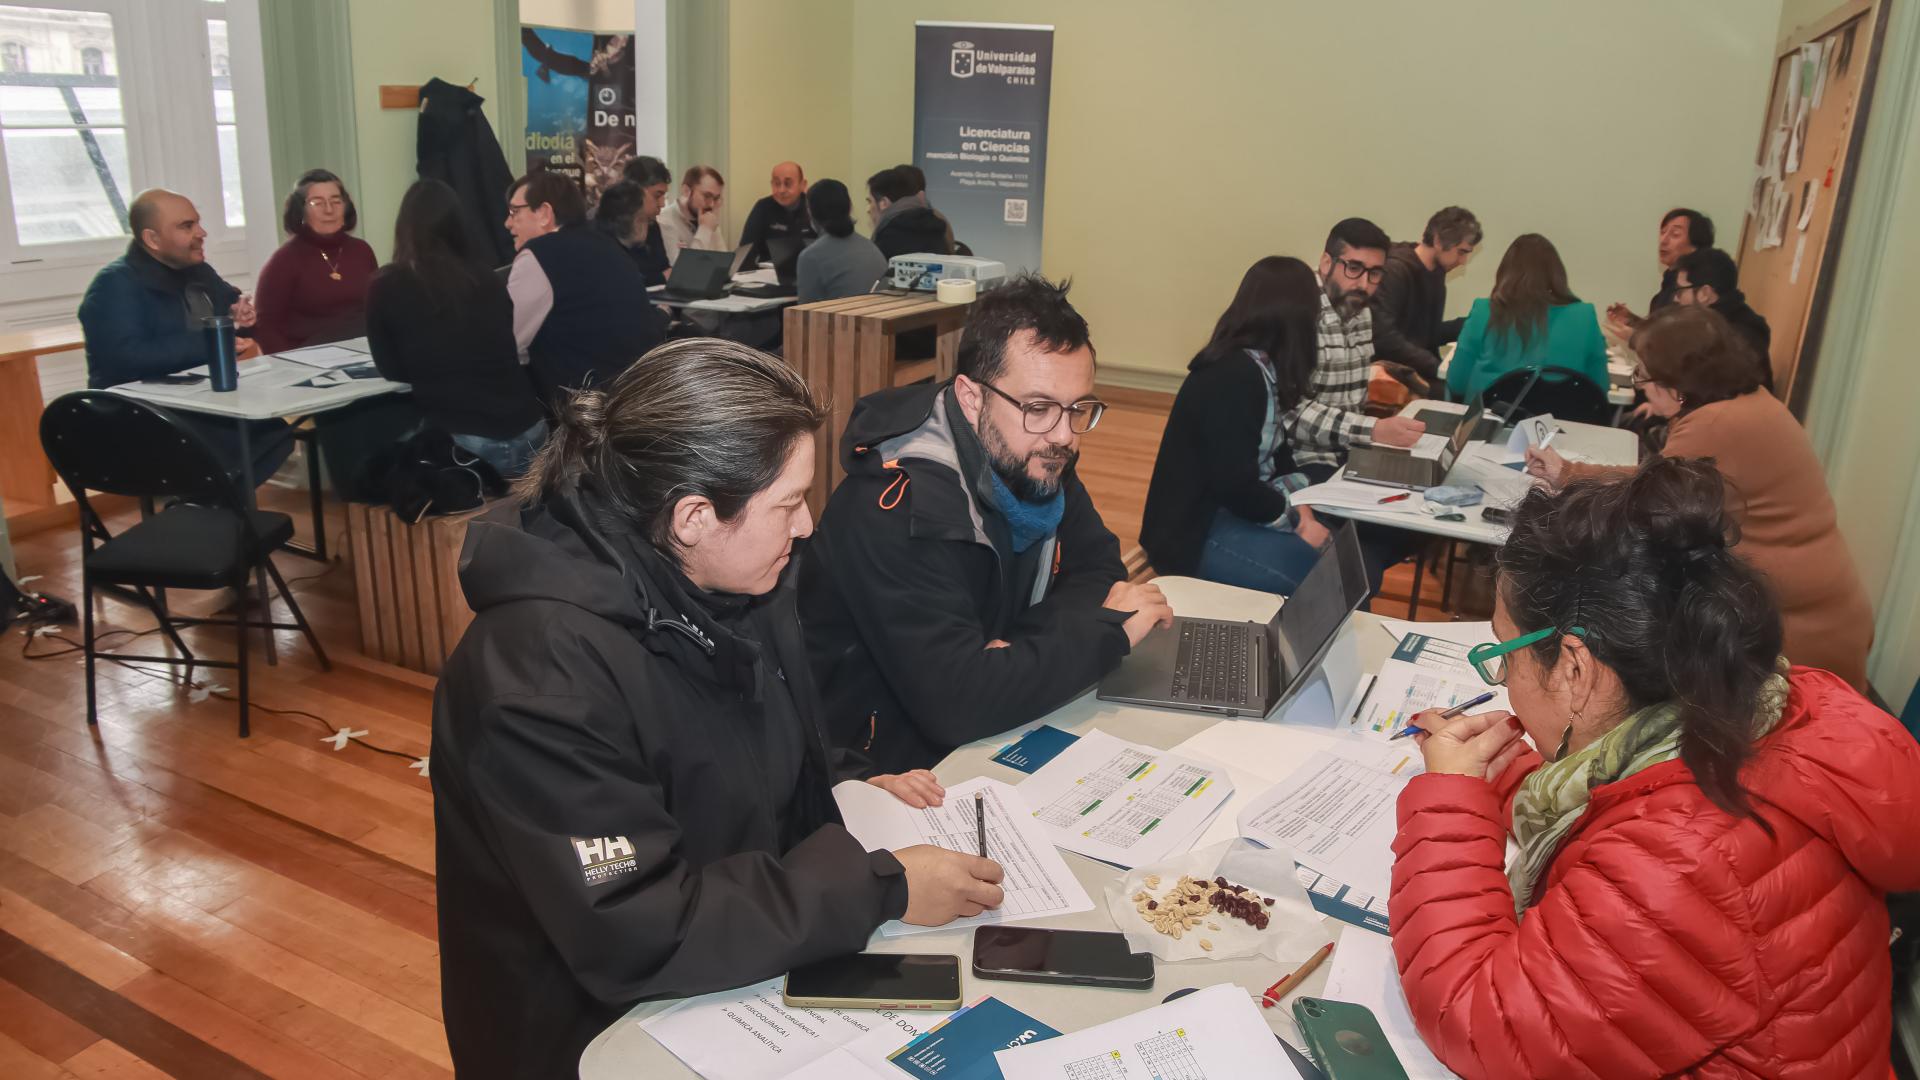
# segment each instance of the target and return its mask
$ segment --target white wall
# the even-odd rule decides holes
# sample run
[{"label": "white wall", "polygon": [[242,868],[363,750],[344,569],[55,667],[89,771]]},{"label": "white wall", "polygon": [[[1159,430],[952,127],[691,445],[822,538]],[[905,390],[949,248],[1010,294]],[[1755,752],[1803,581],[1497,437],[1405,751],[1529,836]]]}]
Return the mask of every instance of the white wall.
[{"label": "white wall", "polygon": [[614,32],[629,32],[635,28],[635,10],[633,0],[519,0],[521,23],[562,28]]}]

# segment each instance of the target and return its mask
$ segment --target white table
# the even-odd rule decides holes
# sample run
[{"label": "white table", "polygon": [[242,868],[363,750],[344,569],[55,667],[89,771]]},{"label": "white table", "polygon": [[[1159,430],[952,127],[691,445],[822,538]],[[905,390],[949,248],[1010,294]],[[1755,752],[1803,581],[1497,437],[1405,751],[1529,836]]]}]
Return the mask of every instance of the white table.
[{"label": "white table", "polygon": [[[111,391],[171,409],[234,420],[239,434],[241,482],[248,504],[252,506],[259,479],[253,476],[250,422],[277,419],[294,421],[343,407],[356,401],[409,390],[409,385],[380,378],[349,379],[335,386],[303,386],[315,377],[329,378],[328,370],[272,355],[239,362],[240,375],[235,391],[215,392],[207,381],[184,385],[139,381],[113,386]],[[311,551],[290,545],[288,549],[323,560],[327,559],[321,494],[315,483],[310,494],[315,544]],[[368,353],[367,339],[361,338],[335,343],[340,347]]]},{"label": "white table", "polygon": [[730,294],[716,299],[688,300],[675,298],[665,293],[665,286],[656,286],[649,290],[651,301],[661,306],[698,312],[705,312],[726,315],[742,315],[773,311],[783,307],[797,303],[797,296],[757,297]]},{"label": "white table", "polygon": [[[1287,971],[1287,966],[1262,958],[1156,963],[1156,982],[1149,992],[978,980],[970,974],[971,928],[874,939],[868,951],[954,954],[962,958],[964,999],[990,993],[1015,1007],[1064,1031],[1080,1030],[1155,1005],[1174,990],[1231,981],[1257,995]],[[1078,735],[1096,727],[1119,738],[1168,749],[1221,721],[1206,714],[1103,703],[1090,691],[1046,717],[1045,722]],[[598,1036],[582,1054],[581,1080],[692,1077],[696,1075],[640,1028],[637,1021],[670,1007],[672,1000],[641,1004]],[[1377,670],[1392,648],[1377,616],[1358,612],[1349,619],[1323,661],[1321,676],[1333,691],[1336,711],[1345,706],[1363,671]],[[1178,614],[1265,622],[1279,606],[1277,596],[1188,578],[1159,578],[1158,583]],[[1104,906],[1104,886],[1122,872],[1076,853],[1062,851],[1062,856],[1095,903],[1095,910],[1018,925],[1112,931],[1115,927]],[[1016,784],[1027,775],[990,760],[1016,729],[956,749],[934,769],[941,782],[951,785],[982,775]],[[1237,791],[1219,813],[1230,817],[1259,792]],[[1331,967],[1324,964],[1301,986],[1299,993],[1319,992]],[[1278,1009],[1262,1013],[1279,1028],[1287,1011]],[[1335,936],[1348,924],[1328,918],[1329,933]]]},{"label": "white table", "polygon": [[[1488,506],[1510,507],[1518,502],[1530,487],[1530,480],[1522,471],[1498,464],[1492,459],[1501,448],[1477,439],[1468,443],[1446,478],[1449,485],[1479,484],[1487,494],[1480,506],[1456,508],[1466,520],[1449,523],[1422,511],[1423,500],[1419,494],[1392,505],[1404,508],[1371,510],[1334,506],[1316,506],[1314,511],[1458,541],[1496,545],[1504,543],[1509,527],[1484,520],[1481,512]],[[1554,448],[1599,465],[1632,465],[1638,461],[1638,437],[1631,431],[1585,424],[1555,421],[1564,432],[1554,440]],[[1467,405],[1424,399],[1408,403],[1400,415],[1414,417],[1423,412],[1465,413]],[[1381,487],[1382,498],[1396,493],[1393,489]],[[1345,478],[1344,465],[1332,478]]]}]

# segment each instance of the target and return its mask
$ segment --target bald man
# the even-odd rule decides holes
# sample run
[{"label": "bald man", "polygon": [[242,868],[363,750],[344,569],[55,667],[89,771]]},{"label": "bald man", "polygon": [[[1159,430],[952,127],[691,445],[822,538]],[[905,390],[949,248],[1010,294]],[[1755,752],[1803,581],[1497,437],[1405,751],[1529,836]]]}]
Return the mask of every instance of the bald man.
[{"label": "bald man", "polygon": [[753,245],[755,257],[768,256],[766,240],[777,237],[794,237],[808,244],[818,236],[811,219],[806,196],[807,183],[801,165],[787,160],[773,167],[769,195],[758,200],[751,209],[741,236],[741,245]]},{"label": "bald man", "polygon": [[[89,385],[97,389],[177,373],[207,363],[208,355],[202,320],[209,315],[232,315],[242,337],[249,337],[256,318],[252,300],[226,281],[205,261],[204,244],[207,235],[194,204],[183,195],[163,189],[151,189],[138,194],[128,208],[128,225],[133,237],[125,254],[100,269],[86,290],[78,314],[84,333]],[[278,420],[257,422],[250,430],[255,480],[265,481],[291,451],[288,425]],[[206,435],[234,468],[239,464],[239,436],[234,422],[181,412],[180,418]]]}]

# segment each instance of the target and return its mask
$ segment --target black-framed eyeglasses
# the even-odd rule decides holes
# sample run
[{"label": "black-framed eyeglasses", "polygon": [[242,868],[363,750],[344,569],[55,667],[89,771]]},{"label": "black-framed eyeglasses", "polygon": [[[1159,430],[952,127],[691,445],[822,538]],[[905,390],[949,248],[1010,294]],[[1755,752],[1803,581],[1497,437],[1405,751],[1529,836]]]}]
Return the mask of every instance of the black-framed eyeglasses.
[{"label": "black-framed eyeglasses", "polygon": [[1084,434],[1094,429],[1107,406],[1099,399],[1087,398],[1067,405],[1047,398],[1023,402],[987,382],[974,380],[977,385],[984,387],[1016,407],[1022,414],[1023,429],[1030,434],[1042,435],[1050,433],[1057,427],[1063,415],[1069,416],[1069,428],[1073,433]]},{"label": "black-framed eyeglasses", "polygon": [[508,217],[511,217],[522,211],[528,211],[531,209],[530,204],[522,202],[517,203],[513,202],[507,203]]},{"label": "black-framed eyeglasses", "polygon": [[1630,382],[1635,389],[1641,388],[1655,381],[1643,370],[1636,368],[1630,374]]},{"label": "black-framed eyeglasses", "polygon": [[1360,261],[1343,258],[1335,258],[1334,261],[1349,278],[1357,279],[1364,278],[1372,283],[1378,283],[1384,279],[1384,266],[1370,267]]}]

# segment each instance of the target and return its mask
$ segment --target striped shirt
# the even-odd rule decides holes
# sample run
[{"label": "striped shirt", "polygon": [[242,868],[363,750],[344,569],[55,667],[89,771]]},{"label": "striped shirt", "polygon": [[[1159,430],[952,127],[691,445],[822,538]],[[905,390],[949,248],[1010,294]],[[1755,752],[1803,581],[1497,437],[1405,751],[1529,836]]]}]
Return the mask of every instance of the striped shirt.
[{"label": "striped shirt", "polygon": [[1374,354],[1370,308],[1363,307],[1355,317],[1343,323],[1323,289],[1321,294],[1316,361],[1305,398],[1284,416],[1297,466],[1320,464],[1339,466],[1351,444],[1369,445],[1376,420],[1363,413]]}]

